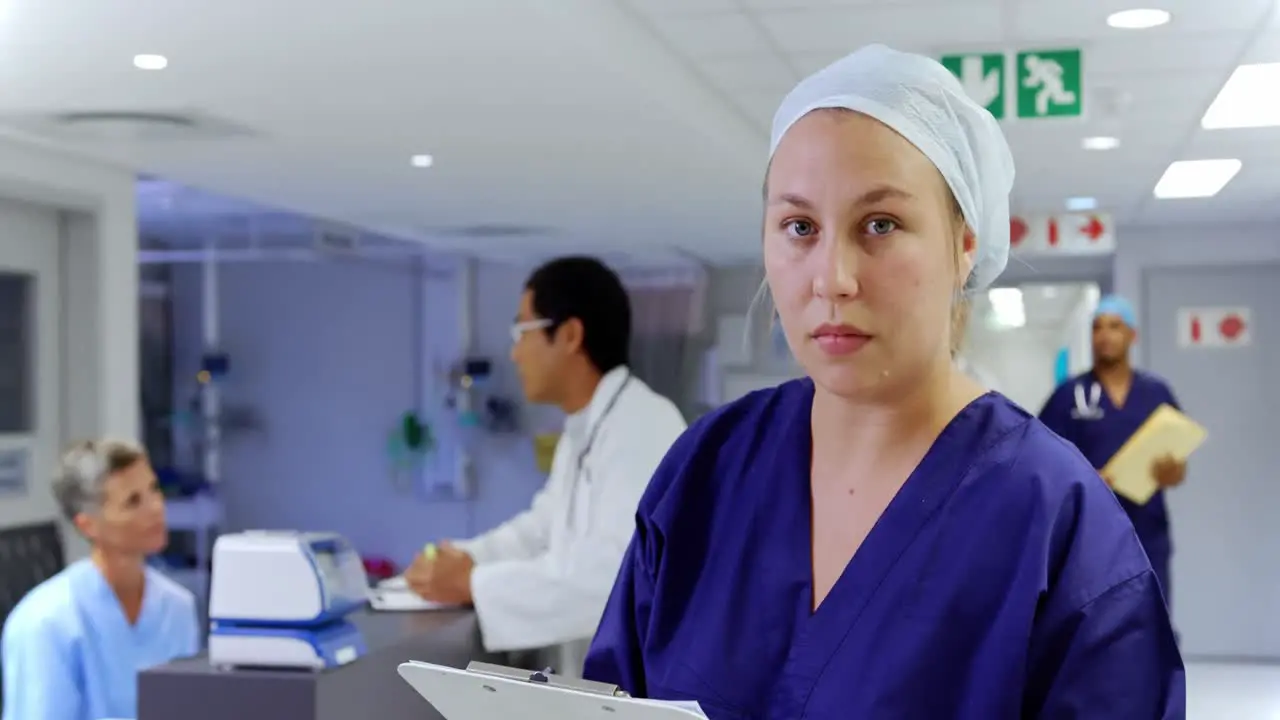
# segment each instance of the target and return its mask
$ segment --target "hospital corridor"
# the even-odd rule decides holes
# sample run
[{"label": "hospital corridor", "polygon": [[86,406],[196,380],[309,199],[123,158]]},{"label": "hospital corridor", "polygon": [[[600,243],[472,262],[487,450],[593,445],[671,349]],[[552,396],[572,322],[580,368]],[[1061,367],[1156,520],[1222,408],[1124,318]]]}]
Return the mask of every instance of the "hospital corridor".
[{"label": "hospital corridor", "polygon": [[1276,440],[1280,355],[1280,0],[450,0],[346,3],[335,0],[5,0],[0,10],[0,720],[456,720],[903,719],[1280,720],[1280,444]]}]

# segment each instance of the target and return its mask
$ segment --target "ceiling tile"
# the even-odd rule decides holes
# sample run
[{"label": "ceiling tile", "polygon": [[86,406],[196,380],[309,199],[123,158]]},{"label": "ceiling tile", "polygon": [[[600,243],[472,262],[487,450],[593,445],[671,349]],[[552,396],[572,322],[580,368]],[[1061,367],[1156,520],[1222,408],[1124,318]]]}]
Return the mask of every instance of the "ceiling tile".
[{"label": "ceiling tile", "polygon": [[1135,7],[1132,0],[1093,0],[1089,2],[1064,2],[1060,0],[1022,0],[1015,9],[1014,33],[1019,41],[1077,42],[1083,39],[1118,39],[1122,41],[1144,37],[1162,38],[1221,31],[1247,32],[1256,27],[1274,0],[1163,0],[1153,5],[1171,11],[1173,18],[1169,25],[1144,31],[1122,30],[1107,27],[1106,20],[1111,13]]},{"label": "ceiling tile", "polygon": [[670,14],[684,15],[689,14],[734,12],[740,8],[735,0],[623,0],[626,6],[637,12],[648,16]]},{"label": "ceiling tile", "polygon": [[[755,121],[755,123],[767,133],[771,129],[773,117],[785,93],[743,92],[735,95],[734,101],[743,112]],[[762,145],[762,150],[766,149],[766,145]]]},{"label": "ceiling tile", "polygon": [[1141,115],[1155,112],[1162,113],[1169,107],[1191,105],[1197,107],[1197,114],[1204,109],[1217,93],[1226,77],[1223,71],[1210,71],[1174,73],[1162,72],[1094,72],[1087,75],[1088,90],[1093,93],[1116,94],[1115,113],[1121,115],[1130,114]]},{"label": "ceiling tile", "polygon": [[681,53],[691,58],[733,57],[751,55],[768,46],[768,41],[748,16],[740,12],[723,13],[660,15],[650,19],[655,29]]},{"label": "ceiling tile", "polygon": [[[1246,160],[1246,167],[1250,167],[1252,163],[1271,165],[1280,164],[1280,128],[1252,128],[1248,129],[1198,130],[1187,147],[1185,152],[1190,156],[1213,158],[1240,158]],[[1245,174],[1243,169],[1241,175]]]},{"label": "ceiling tile", "polygon": [[903,4],[911,0],[741,0],[742,5],[749,10],[765,10],[769,11],[784,10],[835,8],[847,8],[851,6],[862,6],[877,5],[881,6],[892,3]]},{"label": "ceiling tile", "polygon": [[1166,71],[1175,72],[1199,72],[1220,69],[1226,70],[1232,68],[1248,40],[1244,34],[1218,32],[1193,35],[1147,34],[1112,36],[1094,42],[1085,49],[1084,64],[1093,71],[1117,73]]},{"label": "ceiling tile", "polygon": [[703,72],[707,79],[726,91],[751,90],[771,93],[776,91],[779,97],[790,90],[799,79],[781,58],[771,53],[763,53],[740,57],[706,60],[698,63],[699,70]]},{"label": "ceiling tile", "polygon": [[[1257,39],[1252,47],[1242,60],[1242,64],[1265,63],[1280,62],[1280,26],[1277,26],[1276,30],[1264,33]],[[1280,12],[1277,12],[1277,17],[1280,18]]]},{"label": "ceiling tile", "polygon": [[[757,13],[761,24],[782,50],[788,53],[822,54],[830,52],[841,54],[850,52],[866,44],[883,43],[904,50],[925,50],[983,43],[998,43],[1002,36],[1002,11],[1000,2],[965,1],[931,4],[891,3],[855,8],[831,8]],[[927,13],[928,22],[920,22],[922,13]]]}]

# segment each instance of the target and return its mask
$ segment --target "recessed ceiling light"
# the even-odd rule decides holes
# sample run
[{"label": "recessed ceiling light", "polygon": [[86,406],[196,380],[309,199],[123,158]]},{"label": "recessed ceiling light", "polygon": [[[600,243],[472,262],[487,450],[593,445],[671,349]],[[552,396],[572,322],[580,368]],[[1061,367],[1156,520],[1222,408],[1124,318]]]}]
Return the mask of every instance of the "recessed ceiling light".
[{"label": "recessed ceiling light", "polygon": [[1086,211],[1095,209],[1097,205],[1096,199],[1091,197],[1074,197],[1067,199],[1065,204],[1067,209],[1071,211]]},{"label": "recessed ceiling light", "polygon": [[144,70],[161,70],[166,68],[168,64],[167,58],[161,55],[153,54],[139,54],[134,57],[133,62],[136,68]]},{"label": "recessed ceiling light", "polygon": [[1212,197],[1222,190],[1242,168],[1242,162],[1238,159],[1214,159],[1210,160],[1178,161],[1170,164],[1154,189],[1154,197],[1161,199],[1175,199]]},{"label": "recessed ceiling light", "polygon": [[419,168],[429,168],[433,166],[434,162],[433,156],[428,154],[420,154],[412,156],[411,161],[412,166]]},{"label": "recessed ceiling light", "polygon": [[1242,65],[1236,68],[1202,118],[1201,125],[1206,129],[1251,128],[1280,126],[1280,104],[1277,100],[1276,88],[1280,87],[1280,63]]},{"label": "recessed ceiling light", "polygon": [[1120,141],[1117,137],[1103,136],[1095,136],[1093,137],[1087,137],[1082,140],[1082,147],[1087,150],[1101,151],[1112,150],[1120,146]]},{"label": "recessed ceiling light", "polygon": [[1148,29],[1167,24],[1171,19],[1171,15],[1167,10],[1144,8],[1142,9],[1133,9],[1116,12],[1108,16],[1107,23],[1111,27],[1119,29],[1135,30]]}]

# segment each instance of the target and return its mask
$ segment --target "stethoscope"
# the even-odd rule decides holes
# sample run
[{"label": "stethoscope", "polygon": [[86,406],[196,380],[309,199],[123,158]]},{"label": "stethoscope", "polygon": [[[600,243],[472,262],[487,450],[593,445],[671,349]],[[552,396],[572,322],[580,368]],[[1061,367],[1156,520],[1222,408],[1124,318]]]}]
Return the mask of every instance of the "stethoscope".
[{"label": "stethoscope", "polygon": [[1102,389],[1099,383],[1094,381],[1091,386],[1086,400],[1085,384],[1081,382],[1076,384],[1074,388],[1074,395],[1075,405],[1071,414],[1073,419],[1084,420],[1097,420],[1102,418],[1105,412],[1101,406]]},{"label": "stethoscope", "polygon": [[598,431],[608,417],[632,378],[629,371],[620,386],[614,393],[596,421],[591,427],[584,447],[577,455],[575,470],[569,492],[569,499],[567,525],[573,529],[576,509],[576,498],[578,485],[584,473],[586,460],[592,450]]}]

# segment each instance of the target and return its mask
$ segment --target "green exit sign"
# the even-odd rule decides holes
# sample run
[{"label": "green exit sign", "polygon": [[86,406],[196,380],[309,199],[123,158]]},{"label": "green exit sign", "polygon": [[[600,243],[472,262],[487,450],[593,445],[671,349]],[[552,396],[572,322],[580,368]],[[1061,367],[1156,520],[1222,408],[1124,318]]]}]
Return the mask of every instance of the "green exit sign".
[{"label": "green exit sign", "polygon": [[1004,53],[949,54],[941,58],[941,63],[958,78],[969,96],[976,102],[984,107],[998,120],[1003,119],[1006,113],[1006,57]]},{"label": "green exit sign", "polygon": [[1019,118],[1078,117],[1083,113],[1082,51],[1078,49],[1020,52],[1016,55],[1017,71],[1017,114]]},{"label": "green exit sign", "polygon": [[999,121],[1012,115],[1020,119],[1061,118],[1080,117],[1083,113],[1083,65],[1081,49],[1049,50],[1022,51],[1012,54],[1002,52],[949,54],[941,57],[940,62],[958,79],[970,98],[987,109]]}]

